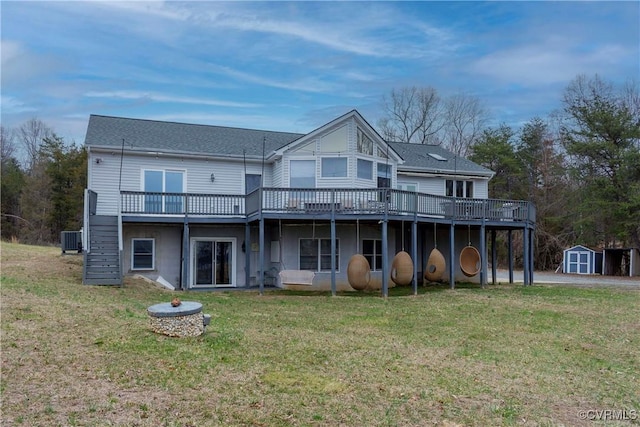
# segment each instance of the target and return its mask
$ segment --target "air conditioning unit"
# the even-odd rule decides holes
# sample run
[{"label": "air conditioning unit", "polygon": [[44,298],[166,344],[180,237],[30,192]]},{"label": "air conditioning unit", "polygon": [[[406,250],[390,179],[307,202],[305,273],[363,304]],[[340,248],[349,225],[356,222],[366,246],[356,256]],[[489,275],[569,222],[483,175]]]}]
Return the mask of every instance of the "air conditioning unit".
[{"label": "air conditioning unit", "polygon": [[68,251],[75,251],[78,253],[82,253],[83,248],[82,245],[82,231],[61,231],[61,248],[63,255]]}]

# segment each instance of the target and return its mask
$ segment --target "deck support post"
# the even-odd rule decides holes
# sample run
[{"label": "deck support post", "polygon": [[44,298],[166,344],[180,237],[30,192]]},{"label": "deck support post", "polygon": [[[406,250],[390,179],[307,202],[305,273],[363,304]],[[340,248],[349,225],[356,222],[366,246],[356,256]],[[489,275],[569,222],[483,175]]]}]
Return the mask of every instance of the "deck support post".
[{"label": "deck support post", "polygon": [[496,236],[496,230],[491,230],[491,246],[492,280],[492,284],[496,285],[497,283],[497,259]]},{"label": "deck support post", "polygon": [[265,270],[264,272],[265,264],[264,260],[265,230],[265,219],[261,216],[259,220],[259,264],[260,268],[259,281],[259,290],[261,296],[264,292],[264,286]]},{"label": "deck support post", "polygon": [[336,235],[335,207],[335,191],[331,191],[331,211],[330,228],[331,250],[331,290],[332,296],[336,296]]},{"label": "deck support post", "polygon": [[529,254],[530,250],[529,246],[530,242],[528,226],[523,229],[523,272],[524,278],[523,276],[524,287],[529,285]]},{"label": "deck support post", "polygon": [[483,223],[480,228],[480,252],[481,256],[480,261],[480,284],[483,289],[488,282],[487,255],[486,234],[486,230],[483,219]]},{"label": "deck support post", "polygon": [[450,232],[449,259],[449,274],[450,288],[453,289],[455,288],[455,272],[456,268],[455,255],[455,225],[452,221],[450,228]]},{"label": "deck support post", "polygon": [[382,296],[386,298],[388,295],[388,279],[389,271],[388,248],[388,223],[386,217],[382,222],[382,281],[381,288]]},{"label": "deck support post", "polygon": [[513,270],[514,272],[513,253],[513,241],[512,230],[508,230],[508,259],[509,279],[509,283],[512,284],[514,283],[514,277]]},{"label": "deck support post", "polygon": [[413,269],[413,294],[416,295],[418,294],[418,280],[417,275],[418,261],[417,238],[417,219],[414,219],[412,226],[412,247]]},{"label": "deck support post", "polygon": [[531,286],[534,282],[534,270],[535,248],[535,237],[534,235],[535,231],[534,227],[529,230],[530,240],[531,238],[530,249],[530,269],[529,267],[530,277],[529,283]]},{"label": "deck support post", "polygon": [[[388,253],[388,205],[389,204],[385,203],[384,212],[382,222],[382,276],[381,291],[384,298],[388,297],[389,264]],[[383,200],[387,200],[388,193],[388,189],[383,190]]]},{"label": "deck support post", "polygon": [[250,287],[251,275],[251,262],[250,258],[251,250],[251,240],[250,225],[248,221],[245,224],[244,252],[245,260],[245,287]]},{"label": "deck support post", "polygon": [[184,290],[189,287],[189,274],[190,244],[189,246],[190,236],[189,224],[185,216],[183,228],[182,256],[182,266],[181,289]]}]

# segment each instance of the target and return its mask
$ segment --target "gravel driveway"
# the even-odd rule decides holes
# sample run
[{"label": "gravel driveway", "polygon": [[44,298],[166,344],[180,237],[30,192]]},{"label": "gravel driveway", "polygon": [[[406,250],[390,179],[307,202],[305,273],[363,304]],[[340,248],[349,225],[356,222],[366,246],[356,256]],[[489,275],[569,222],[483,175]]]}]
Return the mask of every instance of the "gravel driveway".
[{"label": "gravel driveway", "polygon": [[[556,284],[584,286],[590,287],[603,286],[630,287],[640,289],[640,277],[603,276],[601,275],[588,275],[568,274],[549,272],[542,272],[536,271],[534,274],[534,284]],[[509,279],[508,270],[499,269],[497,272],[497,278],[498,282],[508,282]],[[523,271],[514,271],[514,282],[523,282]],[[491,280],[491,273],[489,269],[489,283]]]}]

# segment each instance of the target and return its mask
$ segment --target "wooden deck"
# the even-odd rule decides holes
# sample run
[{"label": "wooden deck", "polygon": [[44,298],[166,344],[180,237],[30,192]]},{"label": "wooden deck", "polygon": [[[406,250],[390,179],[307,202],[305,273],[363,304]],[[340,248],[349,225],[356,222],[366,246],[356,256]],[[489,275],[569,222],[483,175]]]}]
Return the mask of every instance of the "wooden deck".
[{"label": "wooden deck", "polygon": [[191,220],[234,219],[240,221],[257,217],[279,217],[286,218],[333,217],[338,219],[386,217],[404,219],[420,219],[437,222],[442,221],[474,222],[481,221],[496,223],[535,223],[536,213],[534,205],[528,201],[497,199],[454,198],[393,189],[312,189],[260,188],[247,195],[136,192],[126,191],[121,192],[121,214],[129,218],[140,217],[140,221],[164,218],[174,218],[176,222],[187,216]]}]

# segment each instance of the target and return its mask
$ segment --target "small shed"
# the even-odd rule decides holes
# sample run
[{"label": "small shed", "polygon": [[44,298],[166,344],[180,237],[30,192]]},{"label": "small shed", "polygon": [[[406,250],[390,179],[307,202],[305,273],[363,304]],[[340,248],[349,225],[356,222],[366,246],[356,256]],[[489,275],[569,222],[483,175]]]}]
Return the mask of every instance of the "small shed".
[{"label": "small shed", "polygon": [[602,274],[603,259],[603,255],[602,251],[598,251],[581,245],[577,245],[564,250],[563,261],[563,273],[586,274]]},{"label": "small shed", "polygon": [[603,274],[613,276],[640,276],[640,248],[605,248],[603,251]]}]

